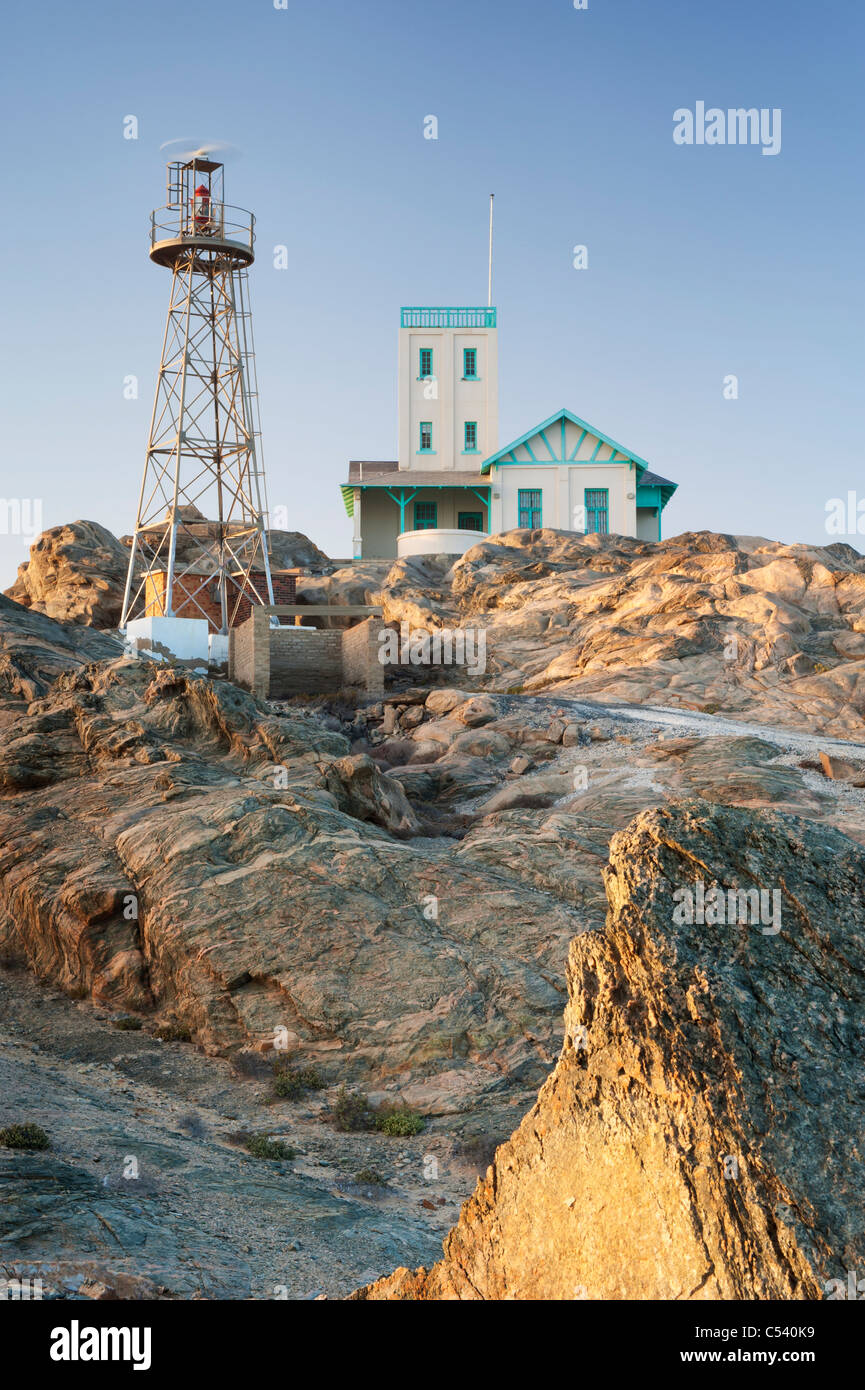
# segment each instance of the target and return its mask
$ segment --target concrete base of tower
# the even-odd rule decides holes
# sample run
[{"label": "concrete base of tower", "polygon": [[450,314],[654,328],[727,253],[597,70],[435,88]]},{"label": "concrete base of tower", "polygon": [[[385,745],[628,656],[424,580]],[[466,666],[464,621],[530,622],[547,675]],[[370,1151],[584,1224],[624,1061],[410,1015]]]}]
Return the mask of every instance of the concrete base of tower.
[{"label": "concrete base of tower", "polygon": [[[128,621],[124,634],[127,646],[134,654],[144,659],[179,663],[196,669],[207,670],[211,656],[209,625],[207,619],[153,616]],[[215,660],[227,660],[227,651],[225,657],[214,656]]]}]

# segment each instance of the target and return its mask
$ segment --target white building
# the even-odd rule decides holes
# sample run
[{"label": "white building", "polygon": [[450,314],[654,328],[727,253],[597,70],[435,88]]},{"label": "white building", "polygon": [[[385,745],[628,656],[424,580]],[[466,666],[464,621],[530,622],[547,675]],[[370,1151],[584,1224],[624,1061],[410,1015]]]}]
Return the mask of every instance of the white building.
[{"label": "white building", "polygon": [[644,460],[568,410],[560,410],[501,449],[498,445],[498,360],[496,308],[402,308],[399,341],[399,458],[395,461],[351,461],[348,482],[341,487],[347,512],[354,522],[354,558],[389,557],[437,553],[461,555],[483,535],[514,529],[547,527],[578,532],[611,532],[652,540],[661,538],[661,513],[678,485],[653,473]]}]

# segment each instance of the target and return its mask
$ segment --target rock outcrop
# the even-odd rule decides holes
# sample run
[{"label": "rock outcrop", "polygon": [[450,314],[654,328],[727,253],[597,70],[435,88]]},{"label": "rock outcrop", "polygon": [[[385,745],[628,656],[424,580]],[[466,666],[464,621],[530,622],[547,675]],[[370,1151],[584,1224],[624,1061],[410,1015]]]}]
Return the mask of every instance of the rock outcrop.
[{"label": "rock outcrop", "polygon": [[104,527],[95,522],[83,520],[45,530],[31,545],[29,560],[19,566],[17,579],[5,595],[22,605],[63,622],[72,622],[100,629],[115,628],[119,622],[129,560],[129,550]]},{"label": "rock outcrop", "polygon": [[[846,546],[810,549],[708,534],[662,543],[517,532],[484,541],[460,560],[369,562],[303,578],[307,601],[383,602],[387,619],[415,626],[482,626],[489,640],[487,673],[399,671],[382,700],[261,703],[229,683],[130,660],[116,636],[99,630],[126,569],[107,579],[57,542],[52,600],[72,623],[0,597],[0,961],[60,987],[86,1011],[196,1043],[196,1068],[269,1069],[275,1038],[322,1079],[312,1129],[342,1083],[417,1108],[431,1123],[414,1160],[449,1140],[447,1213],[434,1228],[439,1241],[469,1186],[456,1155],[483,1151],[483,1164],[543,1089],[452,1228],[439,1264],[367,1283],[357,1298],[819,1298],[865,1257],[856,1177],[865,1098],[861,1077],[865,747],[827,736],[861,734],[865,562]],[[336,1295],[395,1266],[434,1260],[429,1227],[410,1222],[374,1259],[327,1276]],[[748,926],[675,914],[716,883],[767,914]],[[16,1241],[41,1203],[46,1171],[9,1163],[20,1196]],[[61,1184],[70,1204],[93,1193],[79,1135]],[[196,1237],[190,1218],[179,1254],[144,1272],[173,1287]],[[249,1232],[212,1287],[257,1288],[242,1257]],[[191,1203],[135,1217],[172,1232]],[[412,1201],[432,1218],[441,1199],[431,1182]],[[220,1221],[219,1175],[208,1194],[211,1234]],[[342,1219],[317,1188],[310,1211]],[[51,1126],[67,1123],[51,1104],[34,1112]],[[93,1225],[87,1221],[74,1240],[92,1255]],[[161,1132],[167,1173],[175,1162],[173,1139]],[[119,1046],[117,1067],[144,1065]]]},{"label": "rock outcrop", "polygon": [[30,701],[44,694],[61,674],[82,668],[90,662],[115,659],[122,653],[122,640],[108,634],[66,626],[0,595],[0,700],[6,696]]},{"label": "rock outcrop", "polygon": [[47,695],[6,704],[0,754],[0,948],[5,959],[25,963],[43,978],[117,1008],[159,1012],[181,1024],[210,1052],[254,1047],[286,1029],[291,1047],[329,1079],[394,1090],[419,1108],[462,1113],[483,1097],[506,1103],[539,1083],[554,1054],[567,942],[581,924],[575,909],[509,871],[454,854],[453,841],[425,837],[401,784],[314,715],[273,716],[235,687],[122,659],[61,674]]},{"label": "rock outcrop", "polygon": [[[297,593],[301,602],[346,604],[381,603],[386,621],[432,630],[444,627],[483,630],[487,669],[470,677],[464,667],[452,667],[454,682],[499,692],[549,693],[635,704],[655,703],[853,738],[865,735],[865,559],[845,543],[810,546],[708,532],[688,533],[659,543],[546,530],[517,530],[484,539],[454,563],[442,556],[360,561],[338,569],[301,533],[273,531],[269,537],[273,564],[303,569]],[[28,607],[66,621],[108,628],[118,623],[129,548],[93,522],[78,522],[43,533],[8,596]],[[188,556],[181,536],[180,558]]]},{"label": "rock outcrop", "polygon": [[[268,531],[268,547],[271,566],[276,569],[300,567],[313,573],[328,573],[333,567],[327,557],[310,539],[300,532],[275,529]],[[195,504],[186,504],[180,508],[182,524],[178,530],[176,544],[176,558],[180,565],[192,564],[207,569],[210,562],[202,547],[219,539],[220,530],[219,523],[206,517]],[[159,548],[164,533],[160,528],[144,534],[153,551]],[[120,542],[128,554],[132,541],[132,535],[123,535]],[[228,532],[243,529],[242,524],[229,523]]]},{"label": "rock outcrop", "polygon": [[[865,988],[865,851],[835,831],[793,817],[684,802],[644,813],[612,840],[606,877],[609,910],[606,927],[575,938],[570,953],[564,1047],[558,1065],[515,1134],[502,1148],[445,1242],[443,1260],[431,1269],[401,1270],[354,1295],[362,1299],[809,1299],[847,1296],[848,1270],[860,1271],[865,1261],[861,1187],[862,1135],[865,1124],[862,1017]],[[700,885],[725,895],[700,914]]]},{"label": "rock outcrop", "polygon": [[[449,625],[484,630],[488,668],[482,684],[499,691],[550,692],[634,703],[656,703],[712,712],[722,710],[737,717],[857,738],[865,732],[865,559],[845,543],[811,547],[707,532],[689,533],[655,544],[618,536],[586,536],[546,529],[513,531],[483,540],[450,566],[444,560],[396,561],[380,586],[386,620],[433,629]],[[351,571],[343,570],[341,584],[347,590]]]},{"label": "rock outcrop", "polygon": [[399,782],[383,774],[371,758],[362,753],[322,764],[323,783],[341,809],[356,819],[380,825],[397,837],[407,839],[420,834],[420,824]]},{"label": "rock outcrop", "polygon": [[330,572],[333,568],[328,556],[303,533],[272,528],[268,533],[269,556],[272,567],[276,569],[298,567],[305,572],[313,574]]}]

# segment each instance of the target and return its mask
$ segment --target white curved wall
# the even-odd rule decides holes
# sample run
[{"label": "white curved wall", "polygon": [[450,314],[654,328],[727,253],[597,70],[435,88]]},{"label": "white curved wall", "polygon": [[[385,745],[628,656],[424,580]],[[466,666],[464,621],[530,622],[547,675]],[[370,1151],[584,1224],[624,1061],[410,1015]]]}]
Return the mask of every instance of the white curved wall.
[{"label": "white curved wall", "polygon": [[431,554],[445,554],[462,555],[470,548],[486,538],[485,533],[460,529],[435,528],[409,531],[399,534],[397,539],[398,557],[403,558],[411,556]]}]

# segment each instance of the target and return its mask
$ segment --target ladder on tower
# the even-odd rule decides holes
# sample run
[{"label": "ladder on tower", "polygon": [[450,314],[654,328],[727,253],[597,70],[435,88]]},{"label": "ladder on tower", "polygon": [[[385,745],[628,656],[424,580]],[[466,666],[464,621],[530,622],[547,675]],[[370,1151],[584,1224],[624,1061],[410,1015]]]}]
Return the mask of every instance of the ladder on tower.
[{"label": "ladder on tower", "polygon": [[261,441],[262,437],[256,359],[250,302],[248,273],[246,268],[239,268],[235,274],[238,302],[236,311],[239,325],[239,346],[250,418],[249,425],[253,443],[254,468],[250,470],[251,477],[256,480],[261,499],[265,528],[269,530],[269,507]]}]

